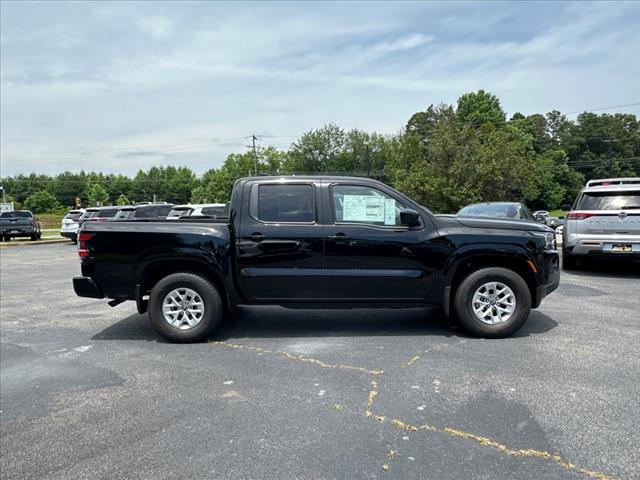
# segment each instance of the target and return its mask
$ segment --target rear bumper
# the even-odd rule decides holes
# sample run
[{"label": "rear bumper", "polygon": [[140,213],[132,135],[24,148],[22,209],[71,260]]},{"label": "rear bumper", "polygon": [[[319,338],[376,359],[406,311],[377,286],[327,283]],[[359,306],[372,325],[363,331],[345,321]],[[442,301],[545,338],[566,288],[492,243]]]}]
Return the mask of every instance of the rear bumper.
[{"label": "rear bumper", "polygon": [[95,282],[89,277],[78,276],[73,278],[73,287],[76,294],[81,297],[96,298],[104,298],[104,296]]},{"label": "rear bumper", "polygon": [[543,255],[542,276],[542,283],[536,287],[536,297],[532,306],[533,308],[537,308],[540,304],[543,298],[558,288],[560,281],[560,269],[559,254],[555,251],[545,251]]},{"label": "rear bumper", "polygon": [[61,229],[60,234],[61,236],[67,238],[74,240],[77,238],[77,231],[62,231]]},{"label": "rear bumper", "polygon": [[17,237],[18,236],[30,236],[38,232],[33,227],[19,227],[17,228],[4,228],[0,233],[0,235],[7,236]]},{"label": "rear bumper", "polygon": [[614,245],[630,245],[632,248],[630,255],[640,255],[640,236],[632,234],[595,234],[573,233],[569,233],[565,230],[563,237],[563,245],[565,252],[574,255],[597,255],[618,257],[628,255],[624,253],[620,254],[612,251]]}]

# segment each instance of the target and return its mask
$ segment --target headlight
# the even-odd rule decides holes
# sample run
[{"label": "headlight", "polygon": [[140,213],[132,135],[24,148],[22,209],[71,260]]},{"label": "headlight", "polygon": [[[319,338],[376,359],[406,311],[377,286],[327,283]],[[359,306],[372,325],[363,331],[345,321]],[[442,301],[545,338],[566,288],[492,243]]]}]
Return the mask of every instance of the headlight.
[{"label": "headlight", "polygon": [[545,240],[545,249],[556,249],[555,233],[553,232],[528,232],[535,236],[544,238]]}]

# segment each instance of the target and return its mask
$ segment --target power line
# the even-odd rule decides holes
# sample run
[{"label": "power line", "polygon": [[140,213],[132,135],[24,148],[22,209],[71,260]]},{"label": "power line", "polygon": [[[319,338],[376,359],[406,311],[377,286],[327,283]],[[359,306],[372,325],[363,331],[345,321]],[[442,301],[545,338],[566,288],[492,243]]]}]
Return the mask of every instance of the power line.
[{"label": "power line", "polygon": [[565,112],[564,115],[569,115],[583,113],[588,112],[608,110],[618,108],[624,108],[629,107],[636,106],[640,105],[640,102],[635,102],[633,103],[620,105],[616,105],[604,107],[585,109],[577,111],[569,112]]}]

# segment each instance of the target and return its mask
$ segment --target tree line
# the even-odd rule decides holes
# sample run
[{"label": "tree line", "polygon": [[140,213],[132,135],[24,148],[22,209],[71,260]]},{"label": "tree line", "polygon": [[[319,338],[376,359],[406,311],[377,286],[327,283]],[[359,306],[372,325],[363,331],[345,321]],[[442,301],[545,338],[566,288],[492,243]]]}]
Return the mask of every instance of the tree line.
[{"label": "tree line", "polygon": [[227,202],[233,185],[239,177],[257,174],[336,174],[366,176],[381,179],[436,212],[453,212],[471,202],[508,200],[523,201],[533,209],[553,209],[570,205],[586,180],[599,177],[640,176],[640,123],[634,114],[583,112],[573,121],[559,111],[525,116],[518,112],[508,119],[499,99],[490,93],[482,90],[460,96],[455,105],[432,105],[412,115],[397,134],[386,135],[354,129],[346,131],[333,123],[304,133],[286,150],[271,146],[230,154],[221,167],[208,170],[199,177],[188,167],[160,166],[140,171],[133,177],[92,172],[64,172],[54,176],[38,174],[20,175],[0,179],[9,201],[38,213],[75,207],[77,201],[83,206],[116,204],[125,205],[141,201],[165,201],[173,203]]}]

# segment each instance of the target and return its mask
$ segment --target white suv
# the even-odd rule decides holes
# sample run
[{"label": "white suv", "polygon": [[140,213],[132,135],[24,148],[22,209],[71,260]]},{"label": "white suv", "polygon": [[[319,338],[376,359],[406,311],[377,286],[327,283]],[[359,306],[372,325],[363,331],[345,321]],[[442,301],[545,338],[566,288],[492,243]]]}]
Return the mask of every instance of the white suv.
[{"label": "white suv", "polygon": [[576,269],[578,259],[587,257],[618,258],[629,260],[640,260],[640,177],[634,178],[622,178],[590,180],[580,193],[571,211],[566,215],[563,236],[563,269]]},{"label": "white suv", "polygon": [[77,238],[77,234],[79,227],[78,219],[86,211],[83,209],[75,209],[68,212],[63,219],[61,224],[60,235],[67,238],[71,239],[71,241],[75,243]]}]

